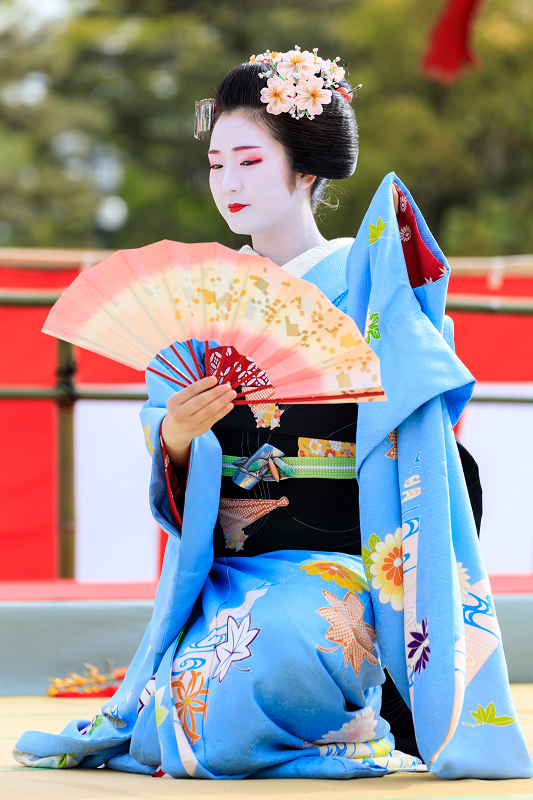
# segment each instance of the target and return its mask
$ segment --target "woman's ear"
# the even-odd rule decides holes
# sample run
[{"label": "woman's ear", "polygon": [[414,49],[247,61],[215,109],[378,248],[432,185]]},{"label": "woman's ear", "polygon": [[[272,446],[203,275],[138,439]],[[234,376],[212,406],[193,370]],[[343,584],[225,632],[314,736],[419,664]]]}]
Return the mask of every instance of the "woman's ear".
[{"label": "woman's ear", "polygon": [[296,181],[297,188],[304,190],[309,189],[313,184],[316,179],[316,175],[304,174],[297,174]]}]

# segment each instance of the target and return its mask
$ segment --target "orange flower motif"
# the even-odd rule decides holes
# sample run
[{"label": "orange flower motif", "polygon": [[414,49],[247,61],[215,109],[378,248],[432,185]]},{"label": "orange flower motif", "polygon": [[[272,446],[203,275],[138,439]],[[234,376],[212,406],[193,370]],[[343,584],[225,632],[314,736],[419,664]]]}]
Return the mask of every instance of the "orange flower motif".
[{"label": "orange flower motif", "polygon": [[336,562],[327,561],[317,561],[303,565],[300,568],[310,575],[320,575],[321,578],[327,581],[334,581],[340,588],[346,588],[350,591],[360,593],[367,588],[366,583],[363,578],[353,571]]},{"label": "orange flower motif", "polygon": [[344,658],[344,666],[352,665],[354,672],[358,675],[361,669],[365,658],[372,664],[378,664],[377,659],[373,652],[374,648],[375,632],[373,628],[364,621],[364,607],[360,599],[353,592],[348,592],[342,601],[330,592],[322,590],[324,597],[330,604],[331,608],[327,607],[316,610],[318,614],[332,624],[325,635],[325,638],[339,645],[329,650],[317,645],[318,649],[324,652],[332,652],[342,645]]},{"label": "orange flower motif", "polygon": [[394,534],[387,534],[383,541],[377,541],[374,546],[375,550],[371,555],[370,573],[372,577],[372,585],[375,589],[379,589],[379,601],[384,604],[389,602],[394,610],[401,611],[404,605],[403,584],[403,553],[402,528],[397,528]]},{"label": "orange flower motif", "polygon": [[197,732],[195,714],[203,714],[205,720],[209,701],[207,699],[201,700],[201,697],[207,698],[209,691],[204,685],[204,680],[200,673],[191,669],[189,682],[185,688],[185,678],[188,673],[184,672],[175,680],[171,684],[173,693],[173,697],[179,720],[184,730],[190,741],[191,745],[201,737]]}]

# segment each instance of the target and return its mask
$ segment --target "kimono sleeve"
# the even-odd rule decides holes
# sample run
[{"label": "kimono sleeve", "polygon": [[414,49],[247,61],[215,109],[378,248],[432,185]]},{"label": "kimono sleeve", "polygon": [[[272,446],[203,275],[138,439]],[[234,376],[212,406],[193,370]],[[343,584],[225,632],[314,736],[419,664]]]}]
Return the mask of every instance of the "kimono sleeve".
[{"label": "kimono sleeve", "polygon": [[174,469],[167,451],[161,431],[160,432],[160,439],[164,460],[168,500],[171,517],[175,525],[181,529],[182,525],[182,518],[184,501],[184,497],[186,489],[186,476],[184,480],[182,475],[178,475]]},{"label": "kimono sleeve", "polygon": [[[186,516],[193,529],[196,524],[197,512],[201,509],[206,519],[211,515],[216,521],[222,464],[222,456],[219,444],[212,432],[208,431],[201,436],[193,439],[188,468],[185,475],[175,476],[160,434],[162,422],[167,412],[166,405],[168,398],[180,390],[172,378],[175,374],[169,371],[169,379],[160,373],[167,368],[154,359],[149,366],[157,368],[159,375],[147,369],[146,380],[149,398],[141,410],[141,418],[146,444],[152,458],[152,467],[149,496],[152,514],[163,530],[179,538],[187,526]],[[172,346],[160,351],[168,363],[173,364],[178,372],[183,369],[182,363],[187,363],[191,370],[195,367],[189,350],[184,343],[175,342]],[[198,363],[202,369],[204,342],[190,340]],[[206,482],[214,489],[212,493],[206,487]],[[210,348],[216,347],[218,343],[211,341]],[[181,363],[177,359],[178,352]]]},{"label": "kimono sleeve", "polygon": [[160,434],[161,425],[166,413],[166,401],[173,392],[172,388],[164,379],[147,372],[146,377],[149,398],[141,410],[141,423],[143,428],[146,445],[152,459],[152,464],[149,495],[150,508],[157,523],[169,534],[176,536],[181,535],[181,527],[178,527],[178,520],[174,521],[169,502],[169,496],[167,488],[167,476],[165,468],[165,455]]}]

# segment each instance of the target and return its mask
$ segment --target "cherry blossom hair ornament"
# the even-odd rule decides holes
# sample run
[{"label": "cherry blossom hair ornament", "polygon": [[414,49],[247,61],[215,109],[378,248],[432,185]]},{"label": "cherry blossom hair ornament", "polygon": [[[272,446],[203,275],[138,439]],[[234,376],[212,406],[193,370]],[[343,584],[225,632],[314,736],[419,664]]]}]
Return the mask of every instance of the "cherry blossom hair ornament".
[{"label": "cherry blossom hair ornament", "polygon": [[287,112],[294,118],[299,119],[305,116],[312,120],[323,111],[323,106],[331,103],[332,89],[337,91],[351,104],[350,92],[339,84],[344,80],[345,70],[338,63],[341,58],[323,59],[318,55],[318,48],[314,48],[312,52],[303,51],[297,44],[294,49],[284,53],[274,52],[269,50],[257,56],[251,55],[249,62],[265,64],[267,68],[261,75],[266,78],[267,86],[261,89],[261,102],[267,104],[267,112],[276,115]]},{"label": "cherry blossom hair ornament", "polygon": [[[312,120],[316,114],[321,114],[325,104],[331,103],[331,90],[335,90],[351,104],[352,99],[351,95],[361,87],[362,83],[350,91],[340,84],[345,75],[345,70],[338,65],[339,57],[333,60],[323,59],[317,55],[318,48],[314,48],[312,52],[302,51],[298,45],[293,50],[283,53],[268,50],[259,56],[252,55],[247,63],[263,64],[268,68],[259,75],[267,80],[267,86],[261,89],[261,101],[267,105],[267,112],[276,115],[287,111],[293,118],[299,119],[305,116]],[[194,135],[196,139],[203,139],[206,132],[212,129],[216,112],[214,98],[206,98],[195,103]]]}]

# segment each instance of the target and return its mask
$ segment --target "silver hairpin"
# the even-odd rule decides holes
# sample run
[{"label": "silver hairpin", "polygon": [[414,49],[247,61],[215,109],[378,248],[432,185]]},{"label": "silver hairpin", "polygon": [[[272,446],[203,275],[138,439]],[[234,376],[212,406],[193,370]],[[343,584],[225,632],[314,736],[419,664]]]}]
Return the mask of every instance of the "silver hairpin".
[{"label": "silver hairpin", "polygon": [[350,94],[354,93],[364,85],[360,84],[348,92]]},{"label": "silver hairpin", "polygon": [[214,99],[210,98],[207,98],[196,102],[195,103],[194,137],[197,139],[204,138],[205,131],[211,131],[214,112]]}]

